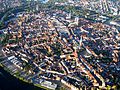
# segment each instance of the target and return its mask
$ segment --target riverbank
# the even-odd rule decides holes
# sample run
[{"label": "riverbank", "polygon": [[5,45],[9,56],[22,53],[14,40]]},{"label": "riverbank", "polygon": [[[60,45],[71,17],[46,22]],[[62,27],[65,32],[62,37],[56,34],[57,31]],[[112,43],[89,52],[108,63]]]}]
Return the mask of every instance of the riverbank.
[{"label": "riverbank", "polygon": [[33,84],[24,82],[25,81],[20,80],[12,75],[10,73],[3,69],[4,68],[0,66],[0,90],[46,90],[39,87],[34,86]]},{"label": "riverbank", "polygon": [[[32,89],[31,87],[29,90],[51,90],[47,88],[42,86],[40,84],[34,84],[35,83],[29,82],[28,80],[26,80],[23,77],[21,77],[16,74],[13,74],[7,67],[4,66],[0,63],[0,69],[2,69],[2,73],[1,70],[0,70],[0,72],[2,76],[7,77],[7,76],[10,76],[10,78],[12,77],[12,78],[14,78],[15,81],[17,80],[17,82],[20,82],[21,85],[23,83],[23,84],[28,84],[28,85],[31,85],[33,87],[37,89]],[[20,89],[20,90],[27,90],[27,89]],[[4,76],[4,73],[6,74],[5,76]],[[1,86],[0,86],[0,90],[1,90]],[[11,84],[13,83],[14,84],[14,82],[12,82]],[[6,73],[8,73],[6,74]],[[10,79],[8,78],[8,79]],[[15,80],[15,79],[17,79]],[[8,74],[8,75],[7,74]],[[7,76],[6,76],[7,75]],[[1,79],[0,79],[1,80]],[[3,90],[4,90],[4,89]]]}]

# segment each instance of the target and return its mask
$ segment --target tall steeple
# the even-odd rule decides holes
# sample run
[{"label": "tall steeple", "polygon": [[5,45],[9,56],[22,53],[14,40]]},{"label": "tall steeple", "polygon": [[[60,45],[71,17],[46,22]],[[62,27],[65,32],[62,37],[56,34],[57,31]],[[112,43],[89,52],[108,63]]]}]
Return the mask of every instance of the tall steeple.
[{"label": "tall steeple", "polygon": [[75,22],[78,26],[79,22],[79,17],[75,17]]},{"label": "tall steeple", "polygon": [[37,3],[36,5],[36,11],[40,10],[39,9],[39,5]]}]

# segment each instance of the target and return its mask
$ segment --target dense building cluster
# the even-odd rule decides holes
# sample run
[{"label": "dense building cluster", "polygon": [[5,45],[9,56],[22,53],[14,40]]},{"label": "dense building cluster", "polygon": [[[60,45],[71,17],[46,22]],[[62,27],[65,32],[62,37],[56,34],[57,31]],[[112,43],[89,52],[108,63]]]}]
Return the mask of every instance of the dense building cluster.
[{"label": "dense building cluster", "polygon": [[[39,84],[48,88],[53,89],[59,87],[59,83],[63,84],[66,88],[70,88],[74,90],[82,88],[99,88],[106,89],[107,86],[111,86],[111,88],[115,88],[118,85],[120,85],[120,58],[120,32],[113,26],[111,26],[97,22],[93,22],[82,18],[71,16],[71,14],[64,11],[58,10],[43,10],[36,13],[25,13],[27,12],[18,13],[17,18],[13,19],[9,24],[7,28],[3,30],[3,32],[8,40],[7,44],[5,44],[2,50],[4,54],[8,59],[3,61],[2,64],[10,69],[14,73],[18,74],[25,79],[35,84]],[[2,39],[2,41],[5,42],[5,38]]]},{"label": "dense building cluster", "polygon": [[[119,7],[120,9],[119,5],[120,7],[120,2],[117,0],[112,1],[114,0],[67,0],[67,2],[66,3],[62,2],[56,2],[56,4],[63,5],[72,4],[70,5],[76,6],[80,6],[80,7],[95,11],[103,14],[106,14],[119,15],[120,13]],[[61,1],[63,0],[59,0],[57,1]]]},{"label": "dense building cluster", "polygon": [[13,8],[21,5],[22,4],[22,0],[0,0],[0,12],[3,12],[9,9],[9,8]]}]

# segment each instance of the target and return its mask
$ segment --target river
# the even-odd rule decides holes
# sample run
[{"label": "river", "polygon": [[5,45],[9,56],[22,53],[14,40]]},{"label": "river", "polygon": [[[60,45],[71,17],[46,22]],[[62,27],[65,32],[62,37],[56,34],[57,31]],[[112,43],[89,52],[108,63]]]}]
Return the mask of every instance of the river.
[{"label": "river", "polygon": [[33,85],[22,81],[13,76],[8,72],[6,71],[1,67],[0,68],[0,90],[43,90],[43,89],[36,87]]}]

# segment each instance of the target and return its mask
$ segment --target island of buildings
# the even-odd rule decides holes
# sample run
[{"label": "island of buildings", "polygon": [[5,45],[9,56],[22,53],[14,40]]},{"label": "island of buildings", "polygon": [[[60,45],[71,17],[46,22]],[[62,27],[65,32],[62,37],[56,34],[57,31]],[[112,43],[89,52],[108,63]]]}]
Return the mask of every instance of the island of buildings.
[{"label": "island of buildings", "polygon": [[39,10],[38,5],[36,11],[37,12],[22,12],[17,14],[15,18],[11,20],[6,28],[0,31],[0,35],[4,34],[4,38],[0,38],[3,44],[2,51],[6,58],[1,63],[3,66],[8,68],[12,74],[22,78],[33,84],[55,90],[56,89],[64,88],[68,90],[70,89],[73,90],[94,89],[116,89],[120,84],[120,32],[114,25],[110,25],[100,22],[91,21],[84,18],[78,16],[74,16],[69,12],[61,10],[56,9],[52,10],[48,9],[43,9]]}]

